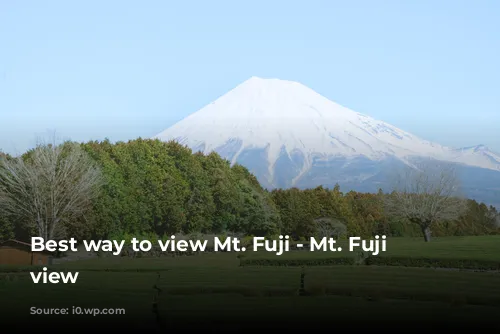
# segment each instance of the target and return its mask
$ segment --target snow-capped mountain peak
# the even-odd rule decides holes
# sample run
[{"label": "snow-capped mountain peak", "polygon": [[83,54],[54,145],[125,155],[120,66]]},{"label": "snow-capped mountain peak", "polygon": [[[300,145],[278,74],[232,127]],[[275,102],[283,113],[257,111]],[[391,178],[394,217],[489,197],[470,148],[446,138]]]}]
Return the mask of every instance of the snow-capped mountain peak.
[{"label": "snow-capped mountain peak", "polygon": [[294,184],[309,171],[315,163],[337,160],[363,159],[367,161],[381,161],[389,157],[407,163],[411,157],[427,157],[496,170],[500,170],[500,157],[481,145],[457,150],[427,141],[384,122],[346,108],[330,100],[298,82],[276,79],[265,79],[257,77],[251,77],[221,97],[154,137],[163,140],[176,140],[196,150],[205,152],[216,151],[234,163],[248,157],[249,152],[259,151],[259,157],[267,165],[254,168],[268,170],[264,178],[272,185],[276,176],[276,164],[283,159],[290,160],[294,170],[292,184]]},{"label": "snow-capped mountain peak", "polygon": [[476,146],[467,147],[451,150],[449,158],[450,161],[458,162],[463,164],[485,168],[495,170],[500,170],[500,154],[497,153],[490,150],[487,146],[481,144]]}]

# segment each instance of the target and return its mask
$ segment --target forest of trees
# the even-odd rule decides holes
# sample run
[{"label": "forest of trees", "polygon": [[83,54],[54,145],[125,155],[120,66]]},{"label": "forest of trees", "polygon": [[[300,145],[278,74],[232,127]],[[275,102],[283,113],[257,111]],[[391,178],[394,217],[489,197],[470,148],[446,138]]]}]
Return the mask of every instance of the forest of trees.
[{"label": "forest of trees", "polygon": [[[66,143],[67,148],[54,153],[37,155],[37,148],[23,154],[21,166],[2,164],[5,173],[0,173],[0,201],[11,204],[4,206],[0,216],[0,240],[14,237],[25,241],[29,236],[42,233],[46,237],[105,238],[127,234],[160,236],[178,233],[222,234],[232,232],[248,235],[266,235],[288,234],[298,239],[320,234],[326,221],[344,227],[339,234],[345,235],[368,236],[383,234],[390,236],[422,236],[422,228],[388,212],[384,204],[388,195],[381,190],[376,194],[354,192],[342,193],[338,186],[333,189],[320,188],[301,190],[296,188],[268,191],[262,188],[256,178],[242,165],[232,165],[215,153],[207,155],[196,153],[175,142],[137,139],[127,142],[94,141],[82,144]],[[496,209],[468,199],[465,203],[466,208],[455,220],[433,222],[432,230],[433,236],[477,235],[498,233],[498,213]],[[40,166],[52,166],[49,171],[28,172],[30,163]],[[45,183],[26,182],[19,179],[22,175],[29,180],[53,180]],[[34,206],[46,205],[36,211],[27,205],[33,196]],[[0,160],[13,161],[17,159],[0,153]],[[86,184],[95,182],[97,193]],[[8,198],[9,192],[19,191],[19,195]]]}]

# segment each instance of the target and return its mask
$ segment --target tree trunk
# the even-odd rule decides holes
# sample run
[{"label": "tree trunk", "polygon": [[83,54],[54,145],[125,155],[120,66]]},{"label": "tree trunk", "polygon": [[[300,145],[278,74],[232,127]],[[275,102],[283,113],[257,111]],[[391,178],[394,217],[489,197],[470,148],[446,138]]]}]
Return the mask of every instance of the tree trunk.
[{"label": "tree trunk", "polygon": [[425,242],[430,242],[431,240],[431,231],[429,226],[422,226],[422,230],[424,237]]}]

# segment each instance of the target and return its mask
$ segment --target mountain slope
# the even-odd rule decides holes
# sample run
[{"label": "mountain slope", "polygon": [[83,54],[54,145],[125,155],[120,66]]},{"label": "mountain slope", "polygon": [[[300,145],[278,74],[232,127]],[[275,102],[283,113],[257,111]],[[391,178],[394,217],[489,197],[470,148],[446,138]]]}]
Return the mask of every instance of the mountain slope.
[{"label": "mountain slope", "polygon": [[216,151],[233,163],[238,162],[249,168],[266,187],[314,186],[339,183],[352,184],[358,188],[367,186],[366,182],[374,184],[384,184],[383,175],[391,165],[411,165],[420,158],[433,158],[476,168],[500,172],[500,155],[493,153],[482,145],[458,150],[427,141],[386,123],[348,109],[328,99],[299,83],[276,79],[264,79],[252,77],[218,99],[154,137],[163,140],[174,140],[205,153]]}]

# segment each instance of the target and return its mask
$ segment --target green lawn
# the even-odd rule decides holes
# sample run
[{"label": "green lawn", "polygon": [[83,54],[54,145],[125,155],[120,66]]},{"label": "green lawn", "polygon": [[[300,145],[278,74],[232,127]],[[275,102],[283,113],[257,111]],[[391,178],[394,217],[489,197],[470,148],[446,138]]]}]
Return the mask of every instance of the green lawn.
[{"label": "green lawn", "polygon": [[204,316],[223,317],[229,320],[232,316],[247,317],[249,322],[256,317],[285,318],[334,315],[340,319],[362,320],[407,317],[415,313],[419,316],[434,317],[451,321],[458,320],[493,319],[500,309],[500,275],[485,273],[446,272],[429,269],[404,269],[388,267],[340,267],[312,268],[306,271],[305,287],[310,296],[298,296],[300,277],[300,268],[228,268],[224,269],[196,268],[179,268],[161,272],[159,280],[156,273],[80,272],[81,277],[75,285],[65,284],[33,284],[25,273],[12,275],[0,283],[0,294],[3,300],[9,300],[8,307],[1,310],[4,317],[26,313],[33,306],[41,307],[124,308],[128,317],[152,317],[152,303],[155,292],[153,286],[156,282],[163,290],[159,300],[160,313],[165,317],[180,317],[189,315],[193,319]]},{"label": "green lawn", "polygon": [[[247,296],[297,295],[300,284],[301,268],[292,267],[279,268],[271,267],[212,268],[208,267],[179,267],[158,273],[148,272],[131,273],[127,272],[107,272],[81,271],[76,284],[33,284],[28,273],[10,275],[9,280],[1,280],[0,289],[3,296],[23,291],[38,294],[60,294],[63,298],[68,293],[72,294],[82,291],[127,292],[153,291],[152,286],[157,283],[166,293],[179,295],[232,293]],[[310,267],[305,270],[305,289],[311,295],[352,295],[383,299],[394,299],[437,300],[450,303],[464,303],[490,305],[500,305],[500,273],[477,273],[418,268],[408,268],[365,266],[336,266],[332,267]]]},{"label": "green lawn", "polygon": [[[243,253],[207,253],[195,256],[182,256],[172,257],[168,254],[158,258],[140,258],[110,257],[103,259],[99,258],[81,261],[69,262],[59,265],[64,268],[88,270],[99,270],[108,269],[112,270],[133,269],[157,271],[166,269],[183,267],[190,268],[195,267],[226,268],[239,266],[240,262],[236,255],[241,254],[246,258],[255,259],[263,258],[268,259],[300,259],[334,257],[358,257],[360,252],[349,252],[345,241],[340,241],[339,246],[343,247],[343,252],[301,251],[291,251],[279,256],[268,252],[254,252],[250,250]],[[385,257],[422,258],[478,260],[500,262],[500,236],[475,236],[471,237],[456,237],[434,238],[430,243],[425,243],[422,238],[388,238],[387,243],[387,252],[381,253],[376,257]]]},{"label": "green lawn", "polygon": [[470,237],[452,237],[434,238],[431,242],[427,243],[423,242],[422,238],[390,238],[387,242],[387,252],[380,255],[416,257],[426,257],[468,259],[495,260],[500,260],[500,236],[476,236]]},{"label": "green lawn", "polygon": [[423,318],[427,321],[434,320],[447,321],[451,326],[453,322],[468,321],[476,321],[479,326],[481,321],[489,321],[498,317],[499,308],[480,306],[451,306],[447,304],[436,302],[426,302],[399,300],[388,300],[370,301],[362,298],[337,296],[319,297],[299,297],[247,298],[236,296],[226,295],[216,298],[207,295],[190,297],[167,296],[159,306],[165,318],[190,314],[191,316],[220,317],[221,314],[230,320],[231,316],[247,319],[246,324],[250,324],[257,319],[281,319],[286,323],[300,323],[306,320],[313,323],[315,317],[323,320],[330,319],[331,326],[335,328],[335,323],[350,321],[355,329],[357,324],[362,324],[368,321],[383,323],[387,326],[397,323],[398,319],[414,319],[415,327]]},{"label": "green lawn", "polygon": [[[160,315],[165,322],[183,319],[187,325],[197,323],[209,319],[214,321],[238,319],[239,325],[247,327],[258,326],[267,319],[277,321],[281,321],[285,324],[296,323],[301,325],[304,320],[310,321],[330,319],[332,326],[339,323],[352,322],[353,326],[366,321],[384,323],[389,326],[395,322],[413,320],[416,327],[423,320],[428,321],[435,320],[444,321],[451,325],[458,322],[475,321],[479,327],[483,321],[490,321],[498,316],[499,308],[487,306],[467,305],[451,305],[443,302],[406,300],[369,300],[365,298],[342,296],[317,296],[307,297],[289,296],[267,297],[247,297],[231,294],[209,295],[165,295],[159,299],[158,306]],[[27,313],[30,307],[51,307],[112,308],[125,309],[126,315],[102,316],[82,315],[70,316],[81,323],[82,319],[87,324],[108,317],[119,322],[129,319],[140,319],[145,328],[155,325],[155,319],[152,310],[152,294],[135,292],[107,294],[97,291],[87,291],[81,294],[74,291],[70,299],[59,294],[37,294],[31,298],[29,302],[16,300],[6,309],[2,309],[2,318],[6,320],[11,316]],[[41,320],[54,324],[62,317],[44,315]]]},{"label": "green lawn", "polygon": [[[193,314],[211,312],[215,314],[244,314],[256,309],[264,315],[284,315],[306,310],[328,308],[347,316],[367,312],[373,315],[399,312],[407,314],[416,310],[433,314],[445,314],[458,319],[481,317],[500,312],[500,274],[424,268],[410,268],[358,265],[305,267],[305,284],[306,296],[298,296],[302,269],[298,267],[240,267],[236,253],[207,253],[193,256],[165,256],[158,258],[130,258],[112,257],[70,262],[53,266],[52,270],[68,270],[80,272],[77,284],[33,284],[28,272],[0,274],[0,296],[10,301],[7,312],[27,312],[30,306],[61,307],[66,306],[97,307],[122,307],[127,309],[128,314],[143,315],[150,314],[155,283],[163,290],[160,300],[161,311],[171,315],[189,312]],[[436,238],[432,243],[425,243],[419,239],[389,239],[388,248],[392,256],[434,256],[467,257],[477,259],[499,260],[500,237],[465,237],[461,238]],[[310,252],[301,251],[286,254],[282,257],[297,257],[318,256]],[[247,252],[248,257],[265,255]]]},{"label": "green lawn", "polygon": [[[465,237],[450,237],[434,238],[431,242],[425,243],[422,238],[387,238],[387,252],[380,252],[378,256],[424,257],[437,258],[476,259],[485,260],[500,260],[500,236],[467,236]],[[355,248],[354,252],[349,252],[348,241],[342,240],[337,243],[342,248],[342,252],[304,251],[292,251],[279,256],[269,252],[258,252],[246,251],[245,256],[253,258],[268,258],[272,257],[289,258],[330,257],[334,257],[355,256],[359,255],[360,248]]]},{"label": "green lawn", "polygon": [[154,258],[133,258],[112,256],[112,257],[90,259],[90,260],[68,262],[53,267],[62,267],[71,269],[94,270],[129,270],[133,269],[157,271],[174,268],[198,268],[202,267],[211,268],[234,268],[238,267],[240,262],[236,253],[202,253],[202,254],[190,256],[179,256],[173,257],[168,255]]}]

